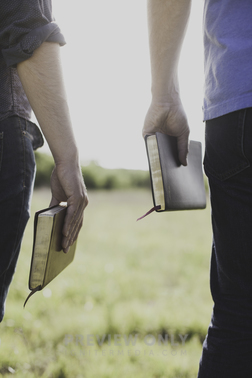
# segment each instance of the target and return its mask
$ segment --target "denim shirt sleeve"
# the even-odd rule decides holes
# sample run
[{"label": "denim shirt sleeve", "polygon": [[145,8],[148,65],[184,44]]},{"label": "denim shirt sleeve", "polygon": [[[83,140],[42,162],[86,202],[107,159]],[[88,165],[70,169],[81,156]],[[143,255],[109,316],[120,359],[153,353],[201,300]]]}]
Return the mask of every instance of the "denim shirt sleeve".
[{"label": "denim shirt sleeve", "polygon": [[64,37],[61,32],[52,15],[51,0],[17,0],[13,1],[5,0],[0,0],[0,44],[3,57],[7,66],[15,67],[18,63],[31,57],[35,49],[37,49],[44,41],[58,43],[63,46],[66,43]]}]

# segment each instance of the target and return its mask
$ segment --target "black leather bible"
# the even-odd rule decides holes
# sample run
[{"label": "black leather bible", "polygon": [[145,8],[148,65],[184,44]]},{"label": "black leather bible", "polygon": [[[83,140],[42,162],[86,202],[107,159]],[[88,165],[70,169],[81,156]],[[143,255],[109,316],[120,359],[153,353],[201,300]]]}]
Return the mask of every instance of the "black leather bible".
[{"label": "black leather bible", "polygon": [[168,211],[202,209],[206,208],[206,195],[203,177],[202,162],[202,150],[201,143],[197,141],[190,141],[188,157],[188,166],[181,165],[178,158],[177,141],[176,137],[169,136],[158,132],[154,135],[146,136],[145,138],[149,167],[154,206],[150,211],[156,210],[157,212]]},{"label": "black leather bible", "polygon": [[37,291],[41,290],[68,266],[73,261],[76,247],[76,242],[72,245],[67,253],[63,252],[61,243],[62,241],[62,232],[63,224],[67,209],[67,204],[62,202],[60,205],[47,208],[39,211],[35,213],[34,222],[34,237],[32,257],[30,269],[29,284],[29,288],[31,292],[28,296],[23,306],[25,306],[29,298]]}]

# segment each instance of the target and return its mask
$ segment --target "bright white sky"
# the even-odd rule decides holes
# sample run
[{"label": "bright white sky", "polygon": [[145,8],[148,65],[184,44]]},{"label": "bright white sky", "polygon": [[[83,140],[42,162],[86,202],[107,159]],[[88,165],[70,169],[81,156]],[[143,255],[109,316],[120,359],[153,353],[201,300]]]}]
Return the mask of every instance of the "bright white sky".
[{"label": "bright white sky", "polygon": [[[113,168],[119,167],[137,169],[147,169],[147,161],[144,144],[141,133],[144,118],[150,102],[150,71],[148,45],[146,13],[146,0],[130,0],[126,1],[112,0],[99,0],[87,1],[73,0],[69,3],[61,0],[53,0],[53,9],[56,20],[60,26],[68,44],[61,49],[65,81],[74,129],[80,152],[81,160],[84,164],[91,160],[95,160],[104,167]],[[180,80],[181,94],[191,128],[191,139],[203,141],[204,127],[202,120],[203,61],[202,42],[202,14],[203,0],[194,1],[189,26],[182,53],[180,67]]]}]

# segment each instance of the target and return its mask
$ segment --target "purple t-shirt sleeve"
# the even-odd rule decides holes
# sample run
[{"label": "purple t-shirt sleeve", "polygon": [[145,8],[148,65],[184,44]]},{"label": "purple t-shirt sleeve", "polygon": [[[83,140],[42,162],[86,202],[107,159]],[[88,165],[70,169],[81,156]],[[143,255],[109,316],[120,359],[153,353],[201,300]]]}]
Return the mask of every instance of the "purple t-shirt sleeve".
[{"label": "purple t-shirt sleeve", "polygon": [[252,49],[252,4],[251,0],[205,0],[204,17],[204,37],[205,59],[205,78],[204,109],[204,119],[207,120],[215,118],[234,111],[252,106],[252,78],[251,71]]}]

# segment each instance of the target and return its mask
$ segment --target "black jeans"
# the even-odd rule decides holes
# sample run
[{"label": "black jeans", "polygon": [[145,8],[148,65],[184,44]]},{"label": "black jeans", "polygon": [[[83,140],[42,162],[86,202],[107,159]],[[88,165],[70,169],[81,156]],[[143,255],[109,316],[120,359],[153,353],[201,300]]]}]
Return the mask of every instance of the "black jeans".
[{"label": "black jeans", "polygon": [[16,116],[12,116],[0,122],[0,321],[2,321],[4,314],[4,310],[7,293],[14,273],[18,257],[24,230],[29,217],[30,198],[32,193],[35,170],[35,162],[33,150],[42,145],[43,141],[42,135],[36,125]]},{"label": "black jeans", "polygon": [[252,378],[252,372],[252,237],[252,108],[247,108],[206,122],[206,147],[204,163],[209,182],[211,198],[212,214],[213,239],[210,280],[211,290],[214,303],[212,318],[204,344],[198,378]]}]

